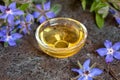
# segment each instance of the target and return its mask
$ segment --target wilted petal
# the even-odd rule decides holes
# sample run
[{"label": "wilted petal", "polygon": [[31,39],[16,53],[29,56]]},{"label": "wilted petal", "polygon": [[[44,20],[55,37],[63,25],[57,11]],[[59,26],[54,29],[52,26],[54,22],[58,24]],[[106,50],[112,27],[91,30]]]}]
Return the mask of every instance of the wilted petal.
[{"label": "wilted petal", "polygon": [[118,52],[114,52],[113,56],[117,59],[119,59],[120,61],[120,52],[116,51]]},{"label": "wilted petal", "polygon": [[16,9],[16,2],[14,2],[10,4],[9,7],[11,9]]},{"label": "wilted petal", "polygon": [[46,13],[47,17],[50,18],[54,18],[56,15],[54,12],[50,11]]},{"label": "wilted petal", "polygon": [[14,23],[14,16],[13,15],[9,15],[8,18],[8,23],[11,25],[15,24]]},{"label": "wilted petal", "polygon": [[118,42],[114,44],[112,48],[115,50],[119,50],[120,48],[120,42]]},{"label": "wilted petal", "polygon": [[37,12],[37,11],[33,13],[34,18],[38,18],[40,16],[40,12]]},{"label": "wilted petal", "polygon": [[101,48],[96,50],[99,55],[101,56],[105,56],[107,53],[108,52],[106,48]]},{"label": "wilted petal", "polygon": [[115,17],[116,22],[119,24],[120,24],[120,18],[119,17]]},{"label": "wilted petal", "polygon": [[2,13],[4,13],[6,9],[6,7],[1,5],[0,4],[0,9]]},{"label": "wilted petal", "polygon": [[107,55],[105,59],[107,63],[114,61],[113,60],[113,56],[111,55]]},{"label": "wilted petal", "polygon": [[84,62],[83,67],[83,68],[85,71],[89,71],[90,67],[89,68],[90,63],[90,59],[88,59]]},{"label": "wilted petal", "polygon": [[9,15],[4,13],[0,15],[0,19],[6,19],[8,16]]},{"label": "wilted petal", "polygon": [[44,23],[42,22],[46,21],[46,17],[45,16],[41,16],[39,20],[40,23]]},{"label": "wilted petal", "polygon": [[112,46],[112,42],[108,40],[107,39],[104,43],[105,47],[107,48],[111,48]]},{"label": "wilted petal", "polygon": [[10,39],[9,38],[8,44],[11,46],[15,46],[16,44],[16,42],[14,40]]},{"label": "wilted petal", "polygon": [[19,16],[24,14],[24,12],[20,10],[16,9],[13,11],[13,15],[17,16],[18,14]]},{"label": "wilted petal", "polygon": [[18,33],[15,33],[11,35],[11,37],[14,41],[15,40],[22,38],[22,35]]},{"label": "wilted petal", "polygon": [[37,9],[42,10],[42,6],[39,4],[37,4],[36,7]]},{"label": "wilted petal", "polygon": [[93,68],[92,70],[91,68],[90,75],[89,73],[90,77],[94,77],[99,75],[102,74],[103,71],[97,68]]},{"label": "wilted petal", "polygon": [[50,3],[51,5],[50,1],[44,4],[44,10],[47,11],[45,10],[50,10]]},{"label": "wilted petal", "polygon": [[83,70],[81,69],[77,69],[73,68],[72,71],[77,72],[81,75],[83,74]]}]

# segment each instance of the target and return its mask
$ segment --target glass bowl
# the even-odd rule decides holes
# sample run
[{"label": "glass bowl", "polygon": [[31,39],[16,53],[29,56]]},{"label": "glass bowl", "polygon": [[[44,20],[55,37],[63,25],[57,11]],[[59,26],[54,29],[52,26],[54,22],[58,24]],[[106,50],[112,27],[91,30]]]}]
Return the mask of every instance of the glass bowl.
[{"label": "glass bowl", "polygon": [[49,20],[48,20],[42,23],[37,29],[35,35],[40,51],[41,50],[45,53],[53,57],[60,58],[64,58],[69,57],[75,54],[80,51],[80,50],[83,46],[86,40],[87,36],[87,30],[85,26],[83,24],[76,20],[69,18],[54,18]]}]

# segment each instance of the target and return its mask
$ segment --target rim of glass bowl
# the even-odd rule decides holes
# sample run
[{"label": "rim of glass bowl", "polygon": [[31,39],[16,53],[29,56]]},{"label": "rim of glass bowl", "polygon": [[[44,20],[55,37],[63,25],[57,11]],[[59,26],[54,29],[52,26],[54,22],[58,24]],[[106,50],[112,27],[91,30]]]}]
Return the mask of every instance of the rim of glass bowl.
[{"label": "rim of glass bowl", "polygon": [[[52,51],[59,51],[64,50],[62,51],[71,50],[75,48],[78,47],[84,43],[86,39],[88,34],[87,31],[86,27],[81,23],[79,21],[69,18],[59,17],[61,18],[53,18],[46,21],[39,25],[36,31],[35,36],[38,43],[43,46],[47,49],[51,50]],[[68,48],[53,48],[48,46],[44,44],[43,43],[40,39],[39,36],[39,32],[41,27],[45,25],[46,23],[51,22],[55,20],[63,20],[61,19],[65,20],[72,21],[79,25],[83,28],[84,34],[85,34],[83,39],[82,40],[82,41],[77,44],[75,45],[77,46],[73,46]]]}]

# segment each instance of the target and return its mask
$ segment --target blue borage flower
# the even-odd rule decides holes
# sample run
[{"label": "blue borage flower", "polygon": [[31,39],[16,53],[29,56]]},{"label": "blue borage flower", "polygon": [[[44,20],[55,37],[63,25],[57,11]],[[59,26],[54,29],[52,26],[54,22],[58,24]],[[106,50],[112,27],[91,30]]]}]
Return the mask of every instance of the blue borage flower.
[{"label": "blue borage flower", "polygon": [[109,9],[109,11],[114,17],[117,23],[120,25],[120,15],[117,11],[113,9]]},{"label": "blue borage flower", "polygon": [[74,71],[78,73],[79,75],[79,76],[78,80],[93,80],[94,77],[99,75],[102,74],[103,71],[98,68],[91,68],[89,67],[90,63],[90,59],[89,59],[85,61],[82,68],[78,69],[73,68],[72,71]]},{"label": "blue borage flower", "polygon": [[52,3],[48,2],[46,4],[45,2],[43,6],[42,6],[39,4],[36,5],[37,12],[36,10],[33,14],[34,18],[37,18],[40,23],[43,23],[46,19],[55,17],[57,15],[52,11],[50,9],[50,4]]},{"label": "blue borage flower", "polygon": [[115,15],[116,13],[116,11],[110,8],[109,11],[111,14]]},{"label": "blue borage flower", "polygon": [[[12,33],[12,29],[10,29],[10,33],[7,32],[7,29],[5,29],[6,27],[7,26],[3,27],[0,31],[0,41],[6,42],[7,43],[11,46],[15,46],[16,44],[16,40],[20,39],[21,37],[22,39],[22,35],[18,33]],[[8,34],[7,35],[7,33],[8,33]]]},{"label": "blue borage flower", "polygon": [[120,17],[115,17],[116,22],[120,25]]},{"label": "blue borage flower", "polygon": [[2,13],[1,15],[0,13],[0,19],[7,19],[8,23],[10,24],[14,24],[14,16],[23,15],[24,13],[24,12],[18,9],[16,9],[16,2],[11,3],[9,6],[4,6],[0,5],[0,9]]},{"label": "blue borage flower", "polygon": [[120,42],[118,42],[113,45],[112,46],[112,42],[108,40],[107,39],[104,43],[104,46],[107,48],[100,48],[96,50],[99,55],[102,56],[106,56],[106,58],[105,59],[107,63],[112,62],[113,61],[113,57],[120,60],[120,49],[119,51],[120,47]]},{"label": "blue borage flower", "polygon": [[24,34],[29,33],[29,32],[31,29],[31,27],[30,27],[32,23],[33,20],[34,22],[34,19],[32,15],[31,14],[27,14],[27,15],[24,19],[24,16],[20,16],[20,20],[18,20],[14,23],[19,26],[17,27],[21,29],[21,32],[22,30]]}]

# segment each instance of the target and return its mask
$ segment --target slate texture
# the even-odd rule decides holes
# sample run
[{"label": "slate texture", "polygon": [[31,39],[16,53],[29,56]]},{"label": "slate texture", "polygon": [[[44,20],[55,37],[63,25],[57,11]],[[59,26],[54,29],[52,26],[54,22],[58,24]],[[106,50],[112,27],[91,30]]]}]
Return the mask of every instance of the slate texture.
[{"label": "slate texture", "polygon": [[[52,2],[52,4],[57,3],[62,5],[62,9],[58,16],[59,17],[67,17],[75,19],[81,22],[87,27],[88,33],[88,37],[85,45],[80,52],[73,56],[68,58],[63,59],[59,59],[51,57],[47,55],[41,51],[37,49],[34,45],[36,43],[34,39],[28,36],[26,36],[22,39],[21,39],[19,44],[15,47],[10,47],[4,48],[1,43],[0,46],[0,80],[70,80],[70,78],[72,78],[78,75],[77,73],[71,71],[72,68],[78,68],[77,64],[76,66],[78,59],[82,64],[86,59],[90,58],[92,64],[96,62],[97,64],[96,66],[104,71],[105,72],[94,80],[120,80],[120,61],[114,60],[114,61],[110,66],[110,73],[107,73],[107,66],[104,60],[104,58],[99,57],[95,51],[97,49],[101,47],[105,47],[103,45],[104,40],[108,39],[114,42],[120,41],[120,28],[118,28],[112,16],[110,14],[105,21],[105,24],[103,28],[102,29],[98,29],[95,23],[94,16],[94,14],[89,12],[89,10],[83,11],[81,7],[80,0],[51,0]],[[37,25],[32,25],[35,26]]]}]

